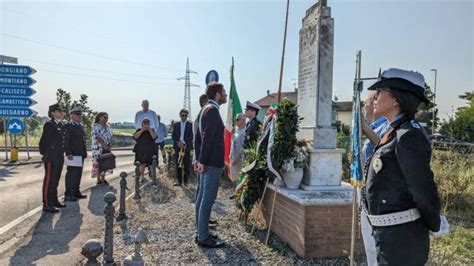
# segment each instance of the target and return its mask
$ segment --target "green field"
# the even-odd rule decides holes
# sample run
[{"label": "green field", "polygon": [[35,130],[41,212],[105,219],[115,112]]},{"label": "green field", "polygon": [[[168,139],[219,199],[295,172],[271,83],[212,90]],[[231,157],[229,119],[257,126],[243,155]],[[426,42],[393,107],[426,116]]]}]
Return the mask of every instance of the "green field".
[{"label": "green field", "polygon": [[113,134],[122,135],[133,135],[135,133],[136,129],[112,129]]}]

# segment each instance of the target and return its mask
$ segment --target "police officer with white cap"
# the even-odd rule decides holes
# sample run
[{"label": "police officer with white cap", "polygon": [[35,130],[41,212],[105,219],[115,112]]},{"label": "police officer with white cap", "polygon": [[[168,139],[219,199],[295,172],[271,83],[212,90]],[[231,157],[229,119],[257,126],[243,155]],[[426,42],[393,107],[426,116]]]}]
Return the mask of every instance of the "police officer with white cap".
[{"label": "police officer with white cap", "polygon": [[247,122],[245,132],[244,149],[251,147],[251,145],[255,144],[258,138],[258,131],[261,125],[261,123],[257,118],[258,113],[261,108],[260,106],[256,104],[249,101],[247,101],[246,104],[245,115],[249,121]]},{"label": "police officer with white cap", "polygon": [[[74,107],[70,112],[70,121],[66,126],[66,130],[65,153],[69,160],[72,160],[74,156],[81,156],[83,161],[87,156],[86,142],[85,140],[86,136],[82,124],[81,125],[83,111],[81,107]],[[83,169],[84,167],[68,166],[65,181],[65,201],[75,201],[86,198],[86,196],[81,194],[80,189],[80,185]]]},{"label": "police officer with white cap", "polygon": [[54,104],[49,106],[48,115],[51,119],[44,124],[43,131],[39,144],[39,148],[45,168],[45,176],[43,184],[43,211],[48,212],[55,213],[59,211],[57,208],[67,207],[58,201],[58,194],[57,190],[64,162],[65,128],[62,121],[64,113],[59,104]]},{"label": "police officer with white cap", "polygon": [[387,118],[389,125],[386,132],[377,145],[372,156],[365,165],[366,185],[362,193],[364,206],[373,229],[373,234],[376,244],[378,265],[423,265],[427,262],[429,251],[429,232],[439,232],[441,219],[440,216],[440,202],[437,189],[430,166],[431,146],[426,134],[418,122],[413,120],[420,102],[429,102],[424,94],[425,86],[424,78],[420,73],[392,68],[383,72],[376,83],[371,86],[368,90],[378,90],[374,106],[375,116],[383,116]]}]

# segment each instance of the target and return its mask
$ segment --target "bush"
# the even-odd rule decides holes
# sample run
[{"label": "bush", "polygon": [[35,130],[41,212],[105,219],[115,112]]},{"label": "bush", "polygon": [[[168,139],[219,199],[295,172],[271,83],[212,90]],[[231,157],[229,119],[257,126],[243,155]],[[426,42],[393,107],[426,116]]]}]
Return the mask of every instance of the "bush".
[{"label": "bush", "polygon": [[343,131],[339,131],[337,134],[337,148],[344,149],[345,149],[345,153],[342,156],[342,181],[348,182],[350,183],[351,174],[350,169],[350,163],[349,159],[350,149],[350,136],[346,135]]},{"label": "bush", "polygon": [[438,186],[438,190],[442,204],[442,212],[445,213],[462,212],[474,219],[474,155],[462,155],[454,151],[444,151],[434,150],[432,157],[431,166],[434,173],[435,181]]}]

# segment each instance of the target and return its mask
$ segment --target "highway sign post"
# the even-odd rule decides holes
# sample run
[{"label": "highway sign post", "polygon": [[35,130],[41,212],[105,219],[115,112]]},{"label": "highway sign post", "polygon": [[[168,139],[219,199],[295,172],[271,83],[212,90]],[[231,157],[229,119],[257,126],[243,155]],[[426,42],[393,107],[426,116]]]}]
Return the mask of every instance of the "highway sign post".
[{"label": "highway sign post", "polygon": [[[26,119],[31,117],[38,113],[29,108],[37,103],[37,102],[29,98],[37,92],[30,87],[37,82],[29,76],[37,72],[35,69],[29,66],[23,65],[17,65],[18,61],[17,58],[0,55],[0,117],[5,118],[4,124],[5,138],[5,148],[6,158],[8,161],[7,142],[7,130],[14,136],[15,140],[12,149],[12,153],[18,149],[16,146],[16,135],[25,131],[25,137],[28,159],[30,159],[28,140],[28,132]],[[19,118],[24,118],[24,124]],[[12,155],[12,160],[16,158]],[[7,119],[10,119],[8,123],[7,125]]]}]

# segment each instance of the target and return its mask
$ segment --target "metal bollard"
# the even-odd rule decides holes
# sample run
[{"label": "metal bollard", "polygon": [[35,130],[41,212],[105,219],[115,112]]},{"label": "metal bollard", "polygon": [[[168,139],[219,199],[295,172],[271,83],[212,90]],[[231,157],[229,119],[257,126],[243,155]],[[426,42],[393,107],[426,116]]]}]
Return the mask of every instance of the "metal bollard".
[{"label": "metal bollard", "polygon": [[104,252],[104,264],[115,264],[113,256],[113,227],[115,211],[115,208],[113,204],[117,198],[113,192],[107,192],[104,197],[106,204],[104,212],[105,218],[105,229]]},{"label": "metal bollard", "polygon": [[87,241],[87,242],[83,244],[81,252],[82,255],[87,258],[87,262],[83,265],[88,266],[99,266],[100,264],[97,259],[102,253],[103,251],[103,247],[99,240],[95,239],[91,239]]},{"label": "metal bollard", "polygon": [[158,157],[157,155],[153,155],[153,159],[151,169],[150,168],[151,173],[152,185],[157,185],[157,175],[158,161]]},{"label": "metal bollard", "polygon": [[126,197],[126,190],[130,190],[127,186],[127,180],[126,182],[127,173],[125,172],[121,172],[120,175],[121,179],[120,184],[120,199],[119,214],[116,219],[117,222],[128,219],[128,218],[125,212],[126,205],[125,201]]},{"label": "metal bollard", "polygon": [[143,259],[143,255],[141,253],[141,246],[142,244],[146,244],[149,242],[146,233],[140,228],[139,228],[136,233],[134,240],[135,247],[134,249],[134,253],[130,256],[128,256],[124,262],[124,266],[139,265],[145,265],[145,263]]},{"label": "metal bollard", "polygon": [[136,161],[135,164],[136,167],[135,172],[135,192],[134,199],[135,199],[137,203],[139,203],[141,202],[140,189],[140,170],[139,168],[141,164],[140,162]]},{"label": "metal bollard", "polygon": [[131,238],[129,229],[128,228],[128,219],[125,219],[118,222],[120,226],[122,233],[122,238],[125,244],[128,245]]}]

